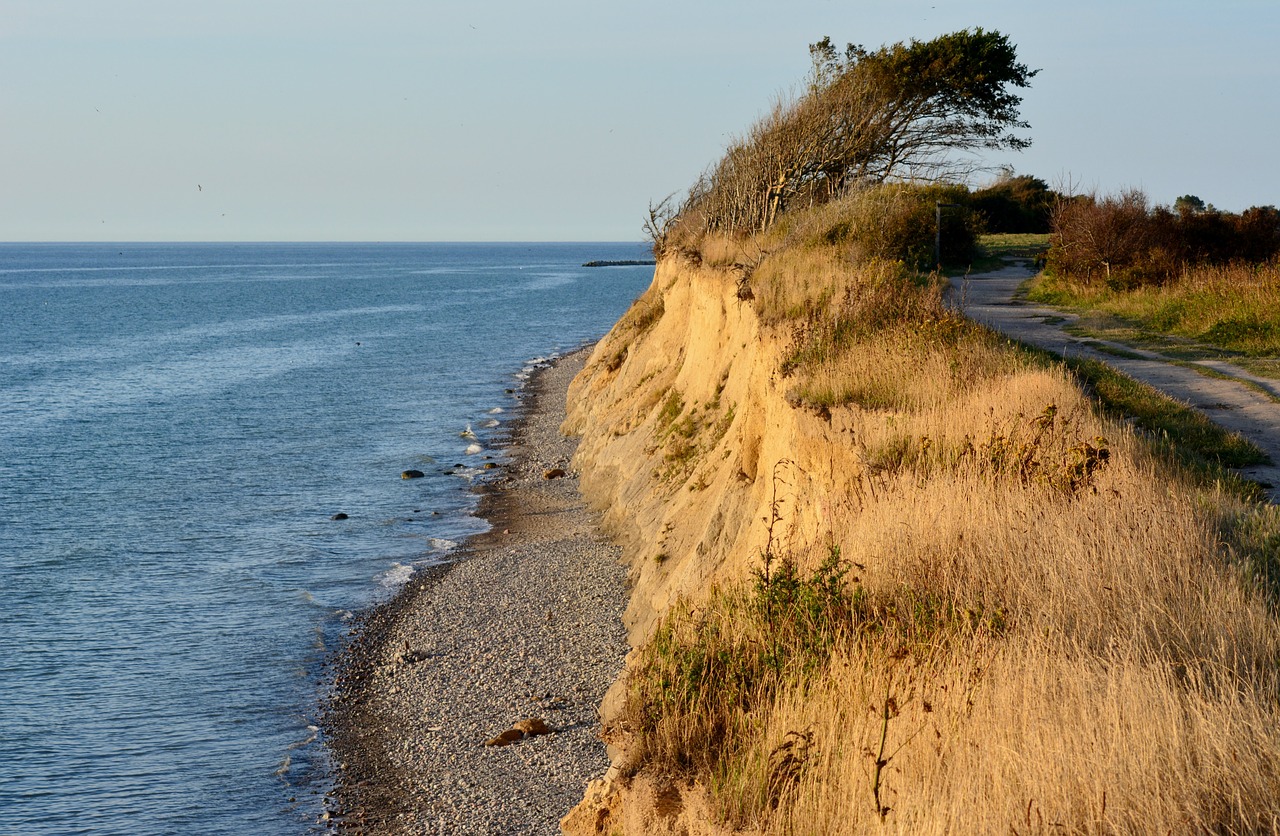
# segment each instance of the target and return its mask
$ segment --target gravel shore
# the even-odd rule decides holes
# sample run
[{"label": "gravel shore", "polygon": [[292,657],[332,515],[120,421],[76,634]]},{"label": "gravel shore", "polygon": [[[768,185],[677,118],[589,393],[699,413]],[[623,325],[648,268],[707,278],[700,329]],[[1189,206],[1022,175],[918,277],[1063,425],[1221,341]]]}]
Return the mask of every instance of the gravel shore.
[{"label": "gravel shore", "polygon": [[[554,469],[568,470],[576,441],[560,435],[567,386],[589,353],[584,349],[539,372],[526,388],[525,413],[515,427],[504,474],[487,488],[480,511],[494,529],[469,541],[453,564],[420,571],[397,597],[364,615],[340,661],[324,724],[334,762],[336,786],[330,800],[330,825],[345,833],[486,834],[558,833],[558,822],[581,797],[587,782],[604,774],[609,764],[599,733],[597,706],[621,670],[627,646],[621,619],[627,595],[618,549],[603,538],[579,494],[576,474],[545,478]],[[484,744],[528,717],[542,719],[552,732],[502,746]]]}]

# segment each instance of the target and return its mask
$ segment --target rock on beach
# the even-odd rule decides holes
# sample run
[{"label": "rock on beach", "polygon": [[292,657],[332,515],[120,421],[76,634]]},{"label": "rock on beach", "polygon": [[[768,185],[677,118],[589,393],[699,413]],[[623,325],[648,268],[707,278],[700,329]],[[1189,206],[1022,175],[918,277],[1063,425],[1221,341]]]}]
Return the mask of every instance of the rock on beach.
[{"label": "rock on beach", "polygon": [[[604,539],[571,474],[543,478],[571,458],[576,442],[559,434],[568,383],[587,358],[584,350],[534,374],[513,433],[506,479],[483,487],[481,512],[494,527],[459,548],[457,562],[419,572],[390,602],[363,614],[351,642],[336,661],[337,675],[322,723],[335,764],[342,763],[330,801],[331,826],[348,833],[559,833],[559,820],[581,799],[586,783],[605,774],[610,762],[599,736],[598,704],[621,671],[628,646],[620,617],[628,600],[619,549]],[[484,745],[503,736],[516,745]]]}]

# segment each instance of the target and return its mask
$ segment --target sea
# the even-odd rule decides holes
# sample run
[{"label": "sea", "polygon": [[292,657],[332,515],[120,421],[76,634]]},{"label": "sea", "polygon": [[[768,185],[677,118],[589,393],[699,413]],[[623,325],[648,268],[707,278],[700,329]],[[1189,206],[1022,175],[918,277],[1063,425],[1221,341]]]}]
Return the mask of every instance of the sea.
[{"label": "sea", "polygon": [[51,834],[295,834],[319,832],[331,768],[317,716],[329,684],[325,663],[340,647],[355,614],[394,593],[418,567],[447,560],[462,540],[485,529],[473,488],[503,456],[502,442],[519,407],[522,382],[541,364],[601,337],[652,279],[652,266],[584,268],[584,262],[647,259],[643,244],[92,244],[0,244],[0,832]]}]

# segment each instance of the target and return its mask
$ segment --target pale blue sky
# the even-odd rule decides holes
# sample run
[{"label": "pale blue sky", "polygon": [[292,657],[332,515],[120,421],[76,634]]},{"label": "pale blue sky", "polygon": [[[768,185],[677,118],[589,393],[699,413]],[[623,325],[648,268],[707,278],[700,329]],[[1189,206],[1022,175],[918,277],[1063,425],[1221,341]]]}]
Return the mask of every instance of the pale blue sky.
[{"label": "pale blue sky", "polygon": [[1042,70],[1024,96],[1032,149],[988,158],[1050,181],[1109,191],[1136,185],[1160,203],[1191,192],[1225,209],[1280,203],[1280,166],[1274,157],[1280,134],[1280,3],[1275,0],[1075,0],[885,0],[663,0],[623,4],[594,0],[451,2],[423,0],[0,0],[0,240],[637,240],[647,202],[684,189],[783,91],[801,82],[808,68],[807,45],[825,35],[870,46],[980,26],[1008,34],[1025,63]]}]

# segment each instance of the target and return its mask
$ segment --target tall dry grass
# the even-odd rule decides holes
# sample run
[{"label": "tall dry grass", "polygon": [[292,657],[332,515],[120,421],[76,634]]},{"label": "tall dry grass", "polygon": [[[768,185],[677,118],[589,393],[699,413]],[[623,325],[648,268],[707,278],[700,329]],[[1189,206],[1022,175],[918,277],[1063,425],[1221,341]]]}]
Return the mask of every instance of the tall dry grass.
[{"label": "tall dry grass", "polygon": [[[1280,828],[1280,633],[1266,588],[1251,581],[1249,567],[1224,547],[1223,530],[1252,511],[1224,495],[1198,493],[1152,457],[1126,428],[1099,420],[1065,374],[1024,369],[916,413],[863,412],[852,433],[869,464],[831,513],[825,539],[786,555],[802,577],[829,556],[834,543],[850,573],[838,620],[797,630],[791,621],[787,666],[774,672],[767,660],[773,631],[760,613],[760,586],[719,593],[702,609],[673,611],[661,650],[649,649],[651,675],[692,688],[686,703],[670,703],[648,740],[650,762],[703,774],[730,824],[769,833],[902,832],[1256,833]],[[1082,443],[1107,452],[1088,479],[1051,478],[1078,471]],[[998,438],[1023,452],[1007,459],[992,454]],[[1271,538],[1280,533],[1275,516],[1261,512]],[[885,467],[885,450],[900,451]]]},{"label": "tall dry grass", "polygon": [[789,328],[792,346],[781,371],[788,377],[795,402],[821,407],[856,404],[865,408],[918,410],[945,400],[993,376],[1009,373],[1029,364],[1026,358],[1008,350],[1002,338],[973,324],[943,303],[944,280],[935,275],[919,275],[907,270],[899,261],[850,261],[837,247],[824,247],[775,254],[759,268],[751,281],[762,320]]},{"label": "tall dry grass", "polygon": [[857,471],[815,474],[788,483],[821,486],[822,496],[795,495],[793,503],[823,504],[823,531],[809,542],[791,530],[783,507],[756,575],[701,601],[675,604],[632,673],[627,722],[635,738],[631,768],[684,775],[704,784],[729,827],[759,833],[1280,833],[1280,632],[1275,585],[1280,575],[1280,514],[1186,478],[1124,424],[1101,416],[1066,370],[1036,365],[1003,343],[950,317],[928,282],[915,282],[891,264],[852,265],[841,252],[812,246],[762,264],[754,280],[758,302],[794,340],[789,383],[807,400],[841,408],[841,438],[856,450]]}]

